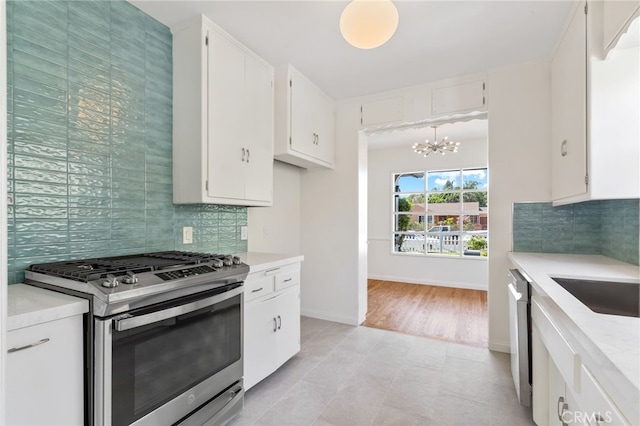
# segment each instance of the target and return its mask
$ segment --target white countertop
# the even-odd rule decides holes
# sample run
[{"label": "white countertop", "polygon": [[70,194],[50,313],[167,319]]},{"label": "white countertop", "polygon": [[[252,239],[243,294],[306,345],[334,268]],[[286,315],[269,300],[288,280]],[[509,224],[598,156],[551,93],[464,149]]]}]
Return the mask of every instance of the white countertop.
[{"label": "white countertop", "polygon": [[88,311],[88,301],[83,299],[47,290],[24,284],[14,284],[8,286],[8,307],[7,330],[9,331],[75,315],[80,315]]},{"label": "white countertop", "polygon": [[250,272],[254,272],[269,269],[280,267],[288,264],[301,262],[305,259],[303,255],[284,254],[276,253],[247,252],[243,253],[234,254],[239,257],[240,257],[241,261],[250,266]]},{"label": "white countertop", "polygon": [[616,402],[626,407],[623,411],[634,410],[637,415],[640,398],[640,318],[601,314],[593,312],[550,278],[559,277],[632,282],[637,282],[640,277],[640,267],[598,255],[583,255],[524,253],[508,253],[509,258],[532,279],[534,289],[550,308],[554,319],[562,322],[578,345],[584,352],[583,363],[588,366],[600,383]]}]

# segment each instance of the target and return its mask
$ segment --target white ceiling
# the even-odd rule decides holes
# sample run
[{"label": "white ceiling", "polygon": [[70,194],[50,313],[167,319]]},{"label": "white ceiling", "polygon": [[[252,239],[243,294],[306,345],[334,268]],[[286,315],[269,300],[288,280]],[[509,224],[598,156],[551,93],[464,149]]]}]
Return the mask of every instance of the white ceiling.
[{"label": "white ceiling", "polygon": [[397,32],[387,44],[373,50],[360,50],[346,43],[339,33],[339,17],[347,1],[247,1],[129,0],[135,5],[167,26],[171,26],[203,13],[265,60],[275,66],[291,63],[336,101],[480,72],[512,64],[540,60],[550,57],[572,5],[572,0],[454,1],[420,1],[396,0],[400,20]]}]

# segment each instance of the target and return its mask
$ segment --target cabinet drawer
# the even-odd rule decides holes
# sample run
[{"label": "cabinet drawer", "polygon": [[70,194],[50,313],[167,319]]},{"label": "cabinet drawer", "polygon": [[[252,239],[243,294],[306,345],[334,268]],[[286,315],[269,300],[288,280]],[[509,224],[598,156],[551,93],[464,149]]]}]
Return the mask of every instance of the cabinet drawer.
[{"label": "cabinet drawer", "polygon": [[275,280],[275,291],[278,291],[288,287],[300,284],[300,275],[299,271],[290,271],[284,272],[276,275]]},{"label": "cabinet drawer", "polygon": [[579,391],[580,387],[580,374],[581,360],[579,356],[552,321],[547,313],[534,297],[531,303],[531,312],[533,324],[537,327],[541,338],[548,350],[551,357],[558,368],[568,386]]},{"label": "cabinet drawer", "polygon": [[247,279],[245,283],[245,302],[264,296],[268,294],[273,293],[274,289],[273,283],[274,281],[274,276],[265,276],[262,274],[258,274],[254,276],[250,275]]},{"label": "cabinet drawer", "polygon": [[610,399],[606,393],[600,386],[587,367],[583,365],[581,369],[581,379],[582,391],[580,395],[580,405],[586,416],[590,417],[590,423],[594,425],[630,425],[620,412],[617,407]]}]

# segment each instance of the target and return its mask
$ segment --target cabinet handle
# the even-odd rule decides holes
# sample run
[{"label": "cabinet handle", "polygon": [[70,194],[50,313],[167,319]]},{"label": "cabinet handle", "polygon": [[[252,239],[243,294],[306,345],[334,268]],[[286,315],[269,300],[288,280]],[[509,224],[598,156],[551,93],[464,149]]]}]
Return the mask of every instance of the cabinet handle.
[{"label": "cabinet handle", "polygon": [[37,342],[27,345],[19,347],[15,347],[8,350],[9,351],[6,352],[11,353],[23,350],[30,348],[49,342],[51,340],[48,338],[44,338]]},{"label": "cabinet handle", "polygon": [[274,275],[278,270],[279,272],[280,268],[274,268],[266,271],[264,273],[265,276]]},{"label": "cabinet handle", "polygon": [[560,149],[561,155],[562,157],[566,156],[568,152],[567,151],[567,146],[568,142],[566,139],[562,141]]},{"label": "cabinet handle", "polygon": [[256,293],[263,290],[263,287],[260,287],[260,288],[252,290],[251,292],[254,293]]},{"label": "cabinet handle", "polygon": [[560,396],[558,399],[558,405],[557,409],[558,413],[558,418],[560,422],[561,422],[563,426],[568,426],[568,424],[564,422],[563,415],[569,408],[568,404],[565,402],[564,397]]},{"label": "cabinet handle", "polygon": [[319,145],[319,134],[316,134],[316,145]]},{"label": "cabinet handle", "polygon": [[250,160],[250,150],[248,149],[245,151],[247,152],[246,161],[248,164]]},{"label": "cabinet handle", "polygon": [[279,330],[281,329],[281,325],[282,321],[281,320],[281,316],[279,315],[277,316],[278,320],[278,325],[277,329]]},{"label": "cabinet handle", "polygon": [[287,278],[289,279],[286,279],[282,282],[286,282],[284,283],[292,281],[292,278]]},{"label": "cabinet handle", "polygon": [[273,331],[276,332],[277,330],[277,321],[275,317],[273,319]]},{"label": "cabinet handle", "polygon": [[242,156],[241,161],[244,162],[245,160],[245,148],[242,148]]},{"label": "cabinet handle", "polygon": [[562,410],[562,405],[564,402],[564,397],[560,396],[558,399],[557,404],[557,412],[558,418],[561,422],[562,420],[562,413],[561,408]]}]

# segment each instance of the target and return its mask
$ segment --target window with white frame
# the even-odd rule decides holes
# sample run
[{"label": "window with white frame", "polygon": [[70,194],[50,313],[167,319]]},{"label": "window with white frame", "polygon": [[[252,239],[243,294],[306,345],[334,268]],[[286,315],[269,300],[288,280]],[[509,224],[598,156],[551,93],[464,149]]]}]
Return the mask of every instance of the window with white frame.
[{"label": "window with white frame", "polygon": [[488,256],[488,191],[487,168],[467,168],[461,169],[411,172],[393,174],[393,252],[400,253],[429,255],[433,254],[455,256]]}]

